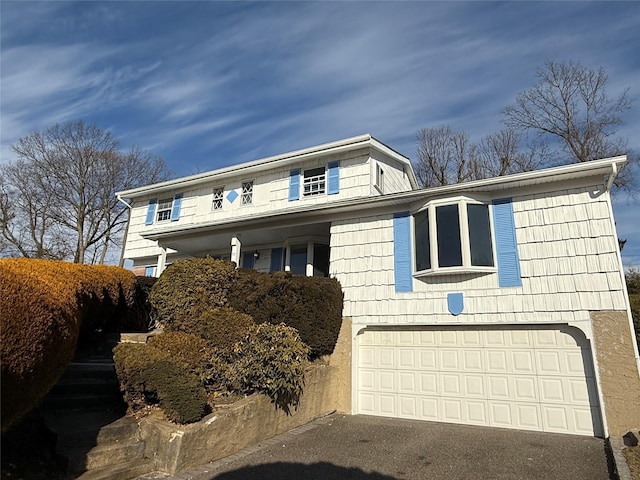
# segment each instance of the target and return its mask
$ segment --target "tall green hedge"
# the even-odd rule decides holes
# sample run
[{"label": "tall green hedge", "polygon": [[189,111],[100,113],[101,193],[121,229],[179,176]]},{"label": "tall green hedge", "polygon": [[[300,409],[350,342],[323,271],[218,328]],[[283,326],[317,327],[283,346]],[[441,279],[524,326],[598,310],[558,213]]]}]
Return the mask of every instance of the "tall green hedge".
[{"label": "tall green hedge", "polygon": [[343,296],[340,284],[337,280],[328,278],[296,276],[286,272],[262,273],[251,270],[240,270],[237,279],[228,294],[229,306],[251,316],[256,323],[286,324],[298,330],[301,338],[310,348],[311,358],[332,353],[336,343],[342,321]]},{"label": "tall green hedge", "polygon": [[235,266],[231,263],[209,258],[177,260],[167,268],[158,279],[151,289],[149,300],[154,309],[156,320],[164,326],[170,328],[182,318],[196,317],[209,309],[225,306],[227,302],[227,294],[232,282],[236,279],[237,273]]}]

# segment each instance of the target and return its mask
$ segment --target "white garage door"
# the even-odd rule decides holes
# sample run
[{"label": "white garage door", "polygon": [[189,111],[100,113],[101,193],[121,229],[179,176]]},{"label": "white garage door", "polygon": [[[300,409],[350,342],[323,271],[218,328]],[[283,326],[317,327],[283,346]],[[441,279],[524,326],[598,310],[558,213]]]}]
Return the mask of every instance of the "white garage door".
[{"label": "white garage door", "polygon": [[542,328],[456,328],[426,328],[403,330],[367,329],[358,336],[357,381],[357,413],[364,414],[552,432],[602,436],[603,431],[588,343],[582,333],[570,327]]}]

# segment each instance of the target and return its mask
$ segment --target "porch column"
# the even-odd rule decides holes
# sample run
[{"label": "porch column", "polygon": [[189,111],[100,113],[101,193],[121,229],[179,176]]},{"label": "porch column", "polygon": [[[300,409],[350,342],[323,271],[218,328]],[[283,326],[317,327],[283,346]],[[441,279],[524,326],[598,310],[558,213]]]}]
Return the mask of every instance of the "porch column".
[{"label": "porch column", "polygon": [[311,278],[314,274],[314,242],[310,240],[307,244],[307,255],[306,276]]},{"label": "porch column", "polygon": [[162,247],[161,248],[161,252],[158,256],[157,266],[156,271],[156,277],[159,277],[166,267],[166,258],[167,252],[166,248]]},{"label": "porch column", "polygon": [[237,268],[241,267],[241,242],[238,235],[234,235],[231,240],[231,259],[230,257],[231,262],[235,262]]}]

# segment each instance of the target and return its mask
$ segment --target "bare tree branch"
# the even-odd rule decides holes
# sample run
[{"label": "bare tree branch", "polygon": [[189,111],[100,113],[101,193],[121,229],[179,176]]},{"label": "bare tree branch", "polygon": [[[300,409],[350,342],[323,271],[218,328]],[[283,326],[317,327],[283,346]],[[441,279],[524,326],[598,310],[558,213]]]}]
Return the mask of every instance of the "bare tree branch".
[{"label": "bare tree branch", "polygon": [[126,218],[125,213],[126,207],[119,203],[114,195],[117,191],[167,179],[168,171],[165,162],[136,147],[124,153],[119,150],[119,142],[108,132],[94,125],[87,125],[80,121],[56,125],[42,132],[36,132],[20,139],[11,149],[18,155],[18,161],[5,165],[2,171],[3,179],[0,197],[1,232],[5,251],[13,250],[14,254],[44,258],[71,259],[75,262],[103,262],[115,241],[119,240]]}]

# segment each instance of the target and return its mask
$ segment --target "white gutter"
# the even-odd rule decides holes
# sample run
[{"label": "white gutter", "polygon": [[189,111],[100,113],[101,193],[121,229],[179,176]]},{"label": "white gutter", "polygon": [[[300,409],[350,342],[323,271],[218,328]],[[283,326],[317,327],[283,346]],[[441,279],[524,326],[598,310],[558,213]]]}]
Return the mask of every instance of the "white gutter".
[{"label": "white gutter", "polygon": [[[358,148],[372,147],[377,149],[382,144],[367,134],[339,141],[325,144],[314,147],[278,155],[237,165],[234,165],[211,171],[128,190],[117,192],[116,195],[132,197],[172,190],[183,189],[190,186],[203,183],[212,179],[221,180],[231,176],[248,175],[256,172],[278,167],[303,160],[307,160],[322,156],[340,153]],[[399,156],[410,165],[409,159],[388,148],[395,156]]]},{"label": "white gutter", "polygon": [[261,212],[240,217],[233,217],[220,221],[213,221],[196,224],[186,224],[178,226],[151,230],[141,234],[144,238],[156,240],[169,236],[208,231],[217,228],[228,227],[235,224],[251,225],[267,222],[280,217],[287,216],[293,219],[311,214],[319,215],[323,214],[331,216],[373,206],[381,208],[410,203],[424,198],[468,192],[488,192],[511,188],[517,186],[546,183],[550,183],[596,175],[600,172],[603,176],[608,173],[611,165],[626,162],[626,156],[618,157],[527,172],[469,182],[371,197],[361,197],[308,206],[297,206],[270,213]]},{"label": "white gutter", "polygon": [[618,168],[616,163],[612,161],[611,168],[612,166],[612,171],[607,181],[606,188],[607,191],[611,191],[610,190],[613,184],[618,173]]}]

